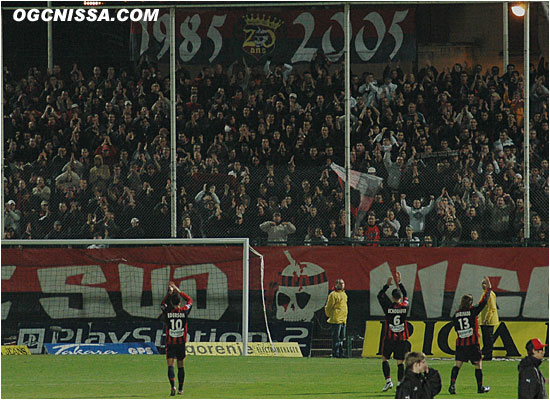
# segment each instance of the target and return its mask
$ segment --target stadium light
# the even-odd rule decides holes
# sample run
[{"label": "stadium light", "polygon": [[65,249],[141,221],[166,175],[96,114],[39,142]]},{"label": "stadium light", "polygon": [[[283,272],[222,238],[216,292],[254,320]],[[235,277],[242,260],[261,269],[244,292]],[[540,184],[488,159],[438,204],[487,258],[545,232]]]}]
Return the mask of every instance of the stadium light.
[{"label": "stadium light", "polygon": [[521,3],[520,3],[513,5],[511,8],[513,14],[518,17],[524,17],[525,13],[525,5]]},{"label": "stadium light", "polygon": [[83,1],[83,5],[86,6],[100,6],[104,5],[104,2],[102,1]]}]

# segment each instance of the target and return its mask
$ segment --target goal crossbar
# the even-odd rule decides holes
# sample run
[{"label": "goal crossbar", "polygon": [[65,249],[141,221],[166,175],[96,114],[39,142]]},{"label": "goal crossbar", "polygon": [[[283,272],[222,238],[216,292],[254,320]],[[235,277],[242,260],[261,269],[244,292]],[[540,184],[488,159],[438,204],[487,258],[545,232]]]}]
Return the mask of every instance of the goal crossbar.
[{"label": "goal crossbar", "polygon": [[1,240],[2,246],[41,246],[64,245],[90,245],[94,244],[107,245],[172,245],[176,244],[185,245],[197,245],[204,244],[213,245],[217,244],[222,245],[226,244],[237,245],[242,245],[249,248],[249,238],[229,238],[225,239],[207,238],[202,239],[200,238],[187,239],[181,238],[156,238],[154,239],[25,239],[23,240],[19,239]]}]

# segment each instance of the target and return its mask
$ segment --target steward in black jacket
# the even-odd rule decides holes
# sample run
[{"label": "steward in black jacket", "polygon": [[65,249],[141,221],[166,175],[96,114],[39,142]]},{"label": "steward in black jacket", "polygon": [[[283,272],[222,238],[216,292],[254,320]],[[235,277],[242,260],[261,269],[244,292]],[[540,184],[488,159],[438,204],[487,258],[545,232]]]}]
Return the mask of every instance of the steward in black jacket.
[{"label": "steward in black jacket", "polygon": [[544,356],[545,349],[548,345],[543,344],[537,337],[527,342],[526,347],[528,354],[518,365],[519,374],[518,389],[518,398],[523,399],[523,398],[527,399],[548,398],[545,388],[545,379],[539,368],[540,365]]},{"label": "steward in black jacket", "polygon": [[396,393],[396,398],[409,399],[433,399],[441,390],[441,378],[437,370],[430,368],[427,373],[415,373],[410,370],[406,371],[404,380],[401,383],[397,388]]},{"label": "steward in black jacket", "polygon": [[523,399],[533,399],[548,398],[545,388],[545,379],[539,368],[542,361],[532,356],[527,356],[522,360],[518,366],[519,373],[518,392],[518,398]]},{"label": "steward in black jacket", "polygon": [[442,389],[441,378],[437,370],[428,367],[425,361],[425,357],[423,353],[412,352],[407,354],[405,361],[406,367],[405,377],[398,386],[396,392],[396,398],[409,399],[430,399],[435,397]]}]

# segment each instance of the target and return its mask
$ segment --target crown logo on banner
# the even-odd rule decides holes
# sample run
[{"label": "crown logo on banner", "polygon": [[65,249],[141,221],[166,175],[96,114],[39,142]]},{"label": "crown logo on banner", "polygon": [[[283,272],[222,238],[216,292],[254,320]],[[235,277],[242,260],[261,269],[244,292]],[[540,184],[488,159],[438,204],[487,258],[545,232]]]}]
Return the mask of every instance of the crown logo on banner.
[{"label": "crown logo on banner", "polygon": [[285,22],[276,17],[270,17],[263,14],[260,18],[259,14],[254,15],[251,14],[243,16],[244,22],[245,20],[246,25],[250,25],[261,26],[268,28],[274,31],[278,29],[278,28]]},{"label": "crown logo on banner", "polygon": [[241,17],[244,22],[244,26],[242,27],[243,39],[242,47],[245,52],[257,60],[272,53],[276,45],[279,28],[284,24],[283,20],[277,17],[264,14],[247,14]]}]

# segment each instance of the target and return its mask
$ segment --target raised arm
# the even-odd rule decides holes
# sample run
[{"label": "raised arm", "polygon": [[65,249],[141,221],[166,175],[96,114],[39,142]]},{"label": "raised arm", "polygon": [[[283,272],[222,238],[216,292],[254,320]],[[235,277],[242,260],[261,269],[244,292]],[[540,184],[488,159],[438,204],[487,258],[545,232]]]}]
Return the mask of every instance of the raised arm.
[{"label": "raised arm", "polygon": [[387,289],[389,288],[392,282],[393,278],[389,277],[386,284],[384,285],[377,295],[378,300],[382,308],[386,308],[391,306],[392,302],[386,294]]},{"label": "raised arm", "polygon": [[267,233],[270,231],[270,227],[274,225],[273,221],[265,221],[259,225],[259,227],[262,231]]},{"label": "raised arm", "polygon": [[477,194],[480,200],[480,203],[483,205],[487,204],[486,203],[486,199],[484,195],[481,191],[476,189],[475,184],[474,186],[474,190]]},{"label": "raised arm", "polygon": [[396,285],[400,290],[402,294],[403,298],[403,302],[407,307],[408,305],[408,299],[407,292],[404,286],[402,285],[401,280],[401,274],[398,270],[396,273]]},{"label": "raised arm", "polygon": [[183,306],[184,312],[187,313],[191,310],[193,303],[193,302],[192,298],[182,291],[179,291],[180,296],[185,300],[185,304]]},{"label": "raised arm", "polygon": [[296,227],[290,222],[284,222],[285,229],[287,233],[288,234],[292,234],[296,232]]},{"label": "raised arm", "polygon": [[406,213],[410,215],[411,211],[411,207],[408,206],[405,199],[406,194],[401,194],[401,205],[403,209],[404,209]]},{"label": "raised arm", "polygon": [[484,160],[480,159],[477,170],[477,173],[481,175],[483,172],[483,161]]},{"label": "raised arm", "polygon": [[167,302],[169,297],[173,292],[172,283],[171,281],[168,287],[168,290],[161,302],[161,309],[164,313],[168,308],[168,306]]},{"label": "raised arm", "polygon": [[170,286],[172,290],[177,292],[184,299],[186,303],[182,307],[186,316],[190,311],[192,307],[193,303],[193,302],[192,298],[182,291],[177,287],[174,282],[170,282]]},{"label": "raised arm", "polygon": [[472,312],[473,315],[477,316],[483,309],[487,303],[488,301],[489,295],[492,290],[491,284],[489,279],[488,277],[484,277],[484,281],[486,282],[487,288],[484,293],[478,305],[473,307]]},{"label": "raised arm", "polygon": [[391,153],[388,151],[389,152],[385,152],[383,160],[386,167],[387,168],[391,166],[392,164],[391,157]]},{"label": "raised arm", "polygon": [[203,189],[202,191],[198,192],[196,196],[195,197],[194,201],[197,203],[201,201],[205,194],[205,190]]},{"label": "raised arm", "polygon": [[[462,203],[467,205],[468,207],[470,204],[470,192],[469,190],[465,190],[462,196]],[[462,208],[465,209],[464,205]]]},{"label": "raised arm", "polygon": [[433,195],[432,197],[429,204],[421,209],[421,213],[424,215],[426,215],[430,213],[435,205],[435,200],[434,202]]},{"label": "raised arm", "polygon": [[407,293],[401,281],[401,274],[398,270],[396,273],[396,275],[395,282],[398,287],[400,290],[403,296],[403,298],[407,297]]},{"label": "raised arm", "polygon": [[216,204],[220,204],[220,202],[219,198],[216,194],[215,192],[210,192],[213,200],[215,203]]},{"label": "raised arm", "polygon": [[285,63],[283,66],[283,73],[282,71],[283,82],[285,82],[288,80],[288,76],[289,76],[293,69],[293,66]]}]

